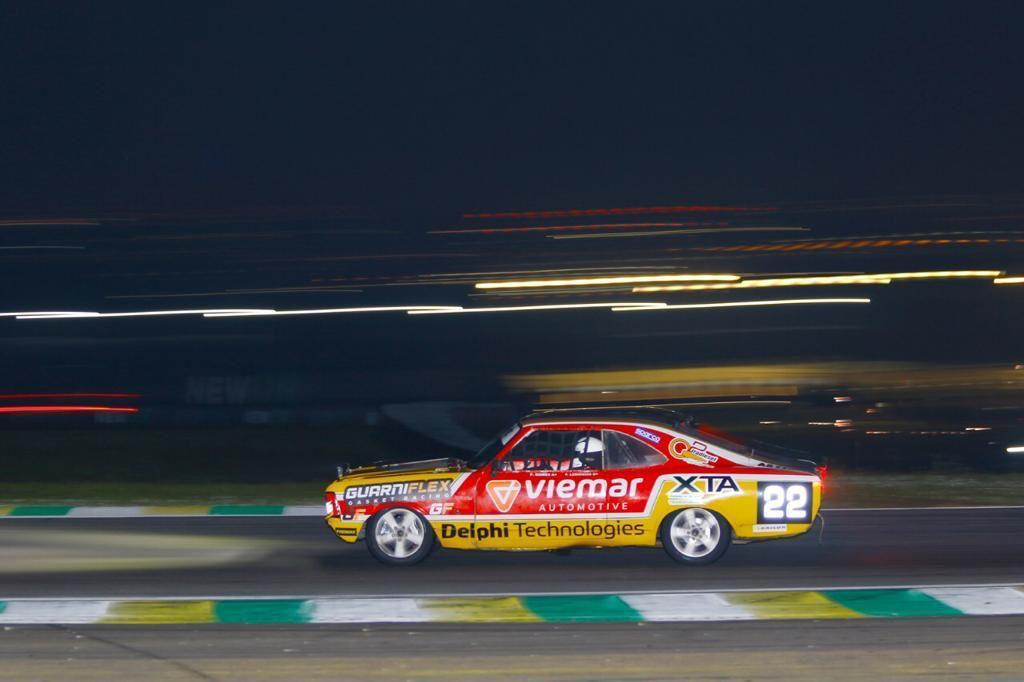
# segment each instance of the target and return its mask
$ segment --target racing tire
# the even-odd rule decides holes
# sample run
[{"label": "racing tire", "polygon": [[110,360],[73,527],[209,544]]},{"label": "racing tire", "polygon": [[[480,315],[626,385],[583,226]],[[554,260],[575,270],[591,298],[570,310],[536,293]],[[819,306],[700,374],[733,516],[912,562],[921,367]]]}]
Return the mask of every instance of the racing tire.
[{"label": "racing tire", "polygon": [[413,565],[425,559],[435,548],[436,536],[427,520],[415,511],[401,507],[384,510],[374,515],[367,523],[365,539],[370,554],[380,562],[389,565]]},{"label": "racing tire", "polygon": [[680,510],[667,517],[663,523],[660,534],[663,547],[668,555],[677,562],[690,565],[706,565],[718,560],[727,550],[732,540],[732,530],[730,525],[720,514],[704,508],[695,507]]}]

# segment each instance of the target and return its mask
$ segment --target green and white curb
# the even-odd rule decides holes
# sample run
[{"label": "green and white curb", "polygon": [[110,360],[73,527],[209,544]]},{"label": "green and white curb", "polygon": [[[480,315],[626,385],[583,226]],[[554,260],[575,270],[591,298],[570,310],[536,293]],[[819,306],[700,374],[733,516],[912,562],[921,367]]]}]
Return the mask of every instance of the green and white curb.
[{"label": "green and white curb", "polygon": [[24,505],[0,506],[0,517],[9,518],[124,518],[147,517],[243,516],[324,516],[324,505],[264,505],[260,504],[242,505],[237,504],[213,505],[202,505],[123,506]]},{"label": "green and white curb", "polygon": [[465,623],[608,622],[651,622],[942,617],[1024,614],[1024,588],[1012,586],[955,586],[906,589],[848,589],[801,591],[675,592],[671,593],[527,595],[520,596],[344,597],[300,599],[265,598],[167,599],[14,599],[0,602],[0,625],[50,624],[92,624],[137,625],[218,623],[223,624]]}]

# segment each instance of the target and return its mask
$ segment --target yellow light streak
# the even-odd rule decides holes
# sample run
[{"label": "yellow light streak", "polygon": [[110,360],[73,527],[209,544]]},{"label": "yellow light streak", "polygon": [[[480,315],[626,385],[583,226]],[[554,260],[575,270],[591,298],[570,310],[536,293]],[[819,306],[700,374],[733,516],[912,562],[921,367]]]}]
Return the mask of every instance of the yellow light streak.
[{"label": "yellow light streak", "polygon": [[510,289],[583,286],[648,283],[663,282],[714,282],[737,281],[741,279],[738,275],[726,274],[681,274],[677,275],[640,275],[570,278],[529,280],[518,280],[479,282],[474,285],[476,289]]},{"label": "yellow light streak", "polygon": [[[702,290],[761,288],[769,288],[789,286],[822,286],[863,284],[867,285],[888,284],[893,280],[976,278],[998,278],[1004,272],[993,270],[950,270],[944,271],[900,272],[888,273],[869,273],[845,275],[769,278],[743,280],[738,282],[722,283],[634,287],[632,292],[639,293]],[[995,283],[1024,283],[1024,277],[995,279]]]},{"label": "yellow light streak", "polygon": [[729,283],[633,287],[633,292],[640,293],[701,290],[732,289],[762,288],[792,286],[811,286],[861,284],[889,284],[891,279],[883,275],[843,275],[841,276],[820,276],[758,279]]},{"label": "yellow light streak", "polygon": [[889,273],[877,275],[883,277],[888,277],[892,279],[938,279],[961,278],[997,278],[1005,273],[1000,270],[952,270],[950,271],[933,271],[913,272]]}]

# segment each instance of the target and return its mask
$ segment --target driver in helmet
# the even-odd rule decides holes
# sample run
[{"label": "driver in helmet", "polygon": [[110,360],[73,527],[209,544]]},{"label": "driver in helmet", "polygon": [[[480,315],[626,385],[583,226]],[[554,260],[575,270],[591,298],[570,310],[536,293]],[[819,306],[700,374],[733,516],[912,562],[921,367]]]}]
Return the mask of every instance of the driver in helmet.
[{"label": "driver in helmet", "polygon": [[577,440],[574,446],[574,456],[570,459],[555,460],[552,464],[556,470],[601,469],[601,460],[603,453],[603,444],[601,438],[593,436],[583,436]]}]

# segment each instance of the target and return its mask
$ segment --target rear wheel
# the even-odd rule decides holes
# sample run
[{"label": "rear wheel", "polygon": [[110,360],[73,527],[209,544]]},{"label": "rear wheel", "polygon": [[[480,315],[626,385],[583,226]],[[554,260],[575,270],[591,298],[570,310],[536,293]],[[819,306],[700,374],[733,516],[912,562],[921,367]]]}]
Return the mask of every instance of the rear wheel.
[{"label": "rear wheel", "polygon": [[391,565],[410,565],[420,562],[430,554],[435,545],[435,535],[429,523],[421,516],[412,510],[401,508],[395,508],[378,513],[368,521],[365,537],[368,549],[375,558],[383,563]]},{"label": "rear wheel", "polygon": [[720,558],[728,548],[732,538],[731,527],[723,517],[715,512],[701,508],[689,508],[681,510],[666,518],[661,531],[662,544],[670,557],[681,563],[695,565],[709,564]]}]

